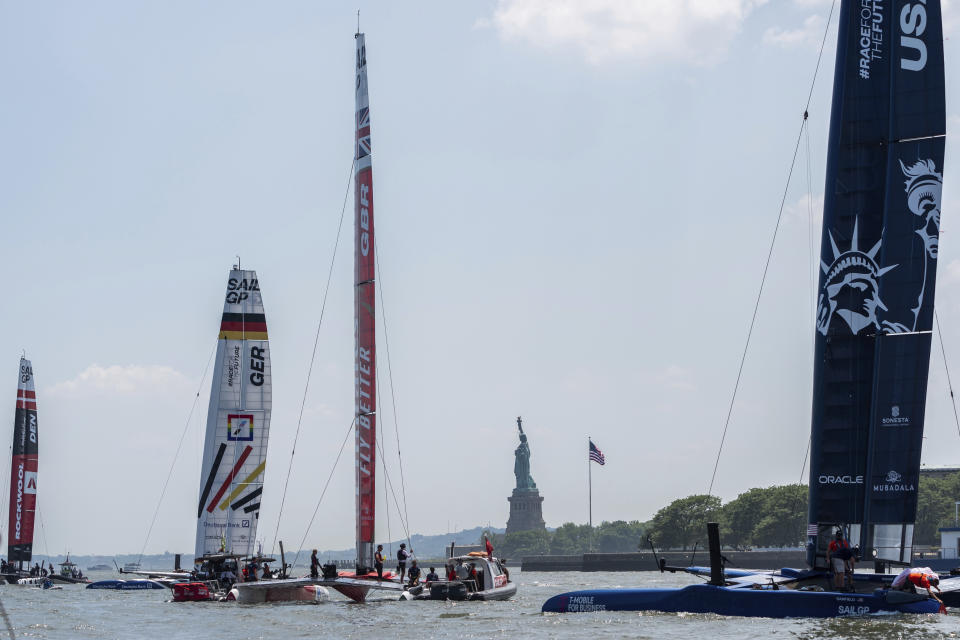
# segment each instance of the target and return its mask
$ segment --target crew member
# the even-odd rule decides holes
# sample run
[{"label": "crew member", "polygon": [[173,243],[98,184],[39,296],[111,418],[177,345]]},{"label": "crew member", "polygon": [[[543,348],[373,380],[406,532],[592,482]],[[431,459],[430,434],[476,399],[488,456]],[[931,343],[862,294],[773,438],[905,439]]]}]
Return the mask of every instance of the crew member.
[{"label": "crew member", "polygon": [[421,570],[416,559],[413,559],[408,575],[409,583],[408,581],[408,586],[412,586],[416,585],[419,581],[421,573]]},{"label": "crew member", "polygon": [[429,584],[429,583],[439,581],[439,577],[436,572],[434,567],[430,567],[429,571],[425,577],[425,581]]},{"label": "crew member", "polygon": [[317,550],[313,548],[310,563],[310,578],[317,578],[319,575],[320,562],[317,556]]},{"label": "crew member", "polygon": [[406,543],[401,543],[397,553],[397,558],[398,562],[397,569],[400,574],[400,583],[403,584],[406,574],[406,562],[410,555],[410,554],[406,549]]},{"label": "crew member", "polygon": [[484,539],[486,552],[488,558],[493,558],[493,551],[494,549],[492,544],[488,537],[484,534]]},{"label": "crew member", "polygon": [[[928,595],[943,604],[939,597],[933,594],[930,588],[935,588],[938,593],[942,593],[939,587],[939,576],[928,569],[914,569],[906,570],[900,574],[894,582],[894,588],[905,591],[909,591],[916,592],[917,586],[926,590]],[[910,571],[903,580],[903,575],[906,571]]]},{"label": "crew member", "polygon": [[378,576],[378,580],[382,580],[383,576],[383,568],[384,562],[383,549],[383,545],[379,544],[375,553],[374,558],[374,567],[376,571]]},{"label": "crew member", "polygon": [[844,538],[842,530],[838,528],[834,540],[829,543],[827,551],[827,561],[833,572],[833,584],[835,588],[842,589],[846,587],[846,580],[848,573],[850,576],[850,583],[852,588],[853,554],[848,542]]}]

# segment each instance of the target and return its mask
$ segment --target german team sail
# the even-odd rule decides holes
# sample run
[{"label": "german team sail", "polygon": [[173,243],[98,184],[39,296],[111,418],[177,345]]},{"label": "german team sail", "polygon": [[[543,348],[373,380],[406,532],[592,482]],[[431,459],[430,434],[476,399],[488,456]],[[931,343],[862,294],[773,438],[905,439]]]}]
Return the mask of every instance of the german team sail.
[{"label": "german team sail", "polygon": [[356,110],[355,179],[354,183],[355,205],[355,306],[354,310],[355,330],[355,377],[356,523],[357,575],[365,574],[373,569],[375,518],[376,360],[375,327],[375,257],[372,173],[369,105],[364,34],[358,32],[355,36],[356,48],[356,67],[355,100]]},{"label": "german team sail", "polygon": [[862,556],[895,563],[909,563],[915,519],[933,313],[944,154],[945,106],[941,14],[939,0],[856,1],[843,1],[841,8],[825,192],[815,353],[808,543],[809,565],[824,567],[826,545],[836,527],[843,527],[852,541],[859,542]]},{"label": "german team sail", "polygon": [[267,328],[258,279],[255,271],[235,268],[229,274],[219,335],[211,390],[201,476],[195,551],[196,557],[216,553],[251,555],[254,549],[262,493],[272,405],[272,383]]},{"label": "german team sail", "polygon": [[38,451],[38,430],[36,396],[31,362],[22,357],[19,364],[17,396],[12,448],[7,561],[17,564],[17,569],[24,569],[24,562],[28,568],[32,558],[32,551],[37,491]]}]

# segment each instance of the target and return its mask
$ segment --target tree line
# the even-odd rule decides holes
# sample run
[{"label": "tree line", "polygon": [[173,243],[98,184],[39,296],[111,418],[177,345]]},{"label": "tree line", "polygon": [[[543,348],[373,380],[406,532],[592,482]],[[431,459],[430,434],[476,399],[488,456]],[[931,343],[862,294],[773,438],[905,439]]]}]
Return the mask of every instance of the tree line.
[{"label": "tree line", "polygon": [[[661,509],[648,521],[606,521],[592,528],[585,524],[566,523],[554,530],[527,531],[496,535],[487,533],[501,557],[516,558],[528,555],[576,555],[593,552],[605,553],[642,551],[648,548],[648,535],[658,549],[679,549],[706,548],[706,522],[717,521],[720,525],[722,545],[736,548],[793,547],[806,545],[808,489],[804,483],[749,489],[724,505],[717,496],[693,495],[675,500]],[[917,516],[914,534],[914,545],[939,545],[939,527],[954,526],[955,502],[960,500],[960,472],[940,477],[922,476],[919,483]]]}]

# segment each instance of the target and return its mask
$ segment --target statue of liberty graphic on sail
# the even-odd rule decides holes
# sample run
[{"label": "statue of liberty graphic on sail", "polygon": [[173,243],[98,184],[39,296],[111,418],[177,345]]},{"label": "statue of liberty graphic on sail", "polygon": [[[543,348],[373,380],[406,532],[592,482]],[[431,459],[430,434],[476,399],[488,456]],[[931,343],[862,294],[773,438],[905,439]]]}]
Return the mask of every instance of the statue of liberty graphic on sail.
[{"label": "statue of liberty graphic on sail", "polygon": [[920,290],[915,300],[915,305],[908,309],[889,309],[880,296],[880,278],[900,265],[879,266],[876,258],[883,243],[882,239],[866,252],[859,248],[859,220],[855,221],[850,249],[843,251],[838,247],[832,232],[827,232],[835,258],[831,264],[821,263],[824,278],[817,309],[817,331],[826,336],[834,317],[841,318],[854,336],[865,330],[869,333],[904,333],[917,331],[919,314],[927,295],[927,281],[934,278],[938,247],[942,174],[936,171],[934,160],[924,159],[909,165],[899,162],[905,181],[906,202],[909,213],[920,220],[920,226],[914,230],[924,246],[924,264]]}]

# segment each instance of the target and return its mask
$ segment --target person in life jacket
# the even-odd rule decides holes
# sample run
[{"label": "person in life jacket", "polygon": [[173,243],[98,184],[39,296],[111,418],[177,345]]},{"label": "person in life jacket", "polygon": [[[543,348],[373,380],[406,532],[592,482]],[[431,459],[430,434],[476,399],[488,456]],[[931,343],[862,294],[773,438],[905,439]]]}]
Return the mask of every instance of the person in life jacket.
[{"label": "person in life jacket", "polygon": [[374,556],[374,567],[376,571],[378,576],[378,580],[382,580],[383,576],[384,555],[383,554],[383,544],[378,544],[376,552]]},{"label": "person in life jacket", "polygon": [[844,538],[842,530],[838,529],[834,540],[829,543],[827,551],[827,561],[833,574],[833,587],[842,589],[847,586],[847,575],[852,589],[853,578],[854,556],[848,542]]},{"label": "person in life jacket", "polygon": [[401,543],[397,555],[397,569],[400,574],[400,583],[403,584],[406,577],[406,563],[411,553],[407,551],[405,543]]},{"label": "person in life jacket", "polygon": [[931,588],[935,588],[938,593],[942,593],[939,587],[939,576],[928,567],[906,569],[899,574],[893,583],[892,588],[904,591],[915,592],[918,587],[926,590],[929,596],[942,603],[941,599],[932,593]]}]

